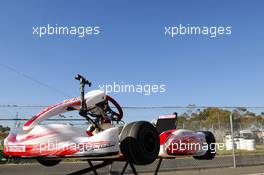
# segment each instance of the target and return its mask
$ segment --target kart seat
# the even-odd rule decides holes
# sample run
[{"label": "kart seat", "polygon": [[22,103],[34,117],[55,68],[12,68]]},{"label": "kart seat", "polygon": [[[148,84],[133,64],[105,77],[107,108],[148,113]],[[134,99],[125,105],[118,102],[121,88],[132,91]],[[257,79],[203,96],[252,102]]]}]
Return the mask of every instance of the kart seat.
[{"label": "kart seat", "polygon": [[172,113],[174,114],[164,115],[159,116],[159,117],[156,123],[156,128],[159,134],[165,131],[172,130],[172,129],[176,129],[177,127],[177,113]]}]

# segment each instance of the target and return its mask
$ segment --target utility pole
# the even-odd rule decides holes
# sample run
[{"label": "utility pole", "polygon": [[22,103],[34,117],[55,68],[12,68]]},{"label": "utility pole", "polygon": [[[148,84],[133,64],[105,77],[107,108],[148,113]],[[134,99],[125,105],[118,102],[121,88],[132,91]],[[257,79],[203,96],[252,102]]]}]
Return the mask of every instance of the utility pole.
[{"label": "utility pole", "polygon": [[219,111],[218,114],[218,127],[220,131],[221,129],[221,125],[219,115]]},{"label": "utility pole", "polygon": [[234,135],[233,126],[233,122],[232,111],[230,114],[230,124],[231,130],[232,144],[232,151],[233,163],[233,167],[236,168],[236,164],[235,149]]},{"label": "utility pole", "polygon": [[19,127],[18,126],[18,112],[16,112],[15,121],[15,128]]}]

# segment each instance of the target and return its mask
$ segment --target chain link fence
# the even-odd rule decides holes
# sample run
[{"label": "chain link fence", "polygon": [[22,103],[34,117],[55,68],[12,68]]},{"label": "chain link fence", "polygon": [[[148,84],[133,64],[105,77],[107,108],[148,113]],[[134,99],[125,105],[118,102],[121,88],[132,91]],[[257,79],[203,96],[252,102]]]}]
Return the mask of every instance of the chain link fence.
[{"label": "chain link fence", "polygon": [[[144,120],[151,121],[157,119],[159,115],[170,114],[177,112],[178,114],[177,129],[188,129],[196,131],[210,131],[214,134],[217,143],[223,143],[226,147],[222,150],[217,150],[217,156],[212,160],[198,160],[185,156],[179,156],[174,159],[165,159],[161,165],[161,170],[173,170],[196,169],[230,167],[234,167],[256,165],[264,164],[264,108],[260,107],[199,107],[194,105],[190,105],[185,107],[174,107],[170,106],[166,107],[124,107],[124,121],[128,122],[140,120]],[[24,106],[22,107],[12,107],[1,107],[0,122],[2,126],[8,126],[11,128],[21,126],[24,122],[43,108],[43,106],[29,107]],[[63,123],[75,125],[82,127],[87,127],[86,121],[79,116],[77,111],[57,116],[45,121],[45,123]],[[151,165],[144,168],[136,167],[141,171],[154,171],[158,160]],[[113,170],[120,168],[120,162],[118,162],[113,164]],[[25,161],[9,160],[9,163],[25,163]],[[26,161],[27,163],[33,161]]]}]

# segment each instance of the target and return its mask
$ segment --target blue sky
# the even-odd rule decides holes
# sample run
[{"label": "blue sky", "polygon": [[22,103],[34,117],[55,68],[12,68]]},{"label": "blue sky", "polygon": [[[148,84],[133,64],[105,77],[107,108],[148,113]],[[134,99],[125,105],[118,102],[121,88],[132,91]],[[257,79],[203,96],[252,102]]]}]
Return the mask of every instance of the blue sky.
[{"label": "blue sky", "polygon": [[[114,81],[135,84],[139,83],[156,84],[166,84],[166,93],[156,94],[149,96],[128,93],[112,94],[122,105],[186,105],[190,104],[203,105],[230,105],[263,106],[264,92],[264,80],[263,73],[264,37],[263,33],[264,23],[263,1],[216,1],[131,1],[76,1],[72,2],[60,1],[47,1],[43,2],[29,1],[9,1],[0,1],[0,63],[11,67],[72,96],[78,96],[78,84],[73,78],[76,73],[80,73],[88,77],[94,84],[94,90],[101,84],[110,83]],[[50,89],[33,82],[18,74],[0,66],[0,104],[53,104],[65,99],[62,95]],[[178,38],[164,37],[164,26],[177,24],[207,26],[232,25],[232,35],[214,38],[194,36],[182,36]],[[81,38],[69,36],[55,36],[39,38],[32,34],[32,26],[43,26],[48,24],[67,26],[101,26],[101,34],[95,37]],[[7,110],[0,109],[5,116]]]}]

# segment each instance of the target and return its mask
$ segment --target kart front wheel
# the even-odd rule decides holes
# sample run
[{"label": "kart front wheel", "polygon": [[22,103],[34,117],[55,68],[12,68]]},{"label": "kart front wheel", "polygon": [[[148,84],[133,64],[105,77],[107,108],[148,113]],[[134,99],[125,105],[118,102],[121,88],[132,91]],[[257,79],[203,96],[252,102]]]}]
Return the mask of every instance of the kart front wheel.
[{"label": "kart front wheel", "polygon": [[60,163],[62,161],[58,159],[59,160],[55,160],[41,159],[37,159],[40,164],[44,166],[48,166],[49,167],[54,166]]},{"label": "kart front wheel", "polygon": [[144,165],[149,164],[155,161],[158,156],[160,147],[159,136],[156,129],[151,123],[144,121],[137,121],[139,122],[134,122],[127,125],[123,130],[121,134],[120,143],[120,148],[122,153],[127,160],[134,164],[139,165]]}]

